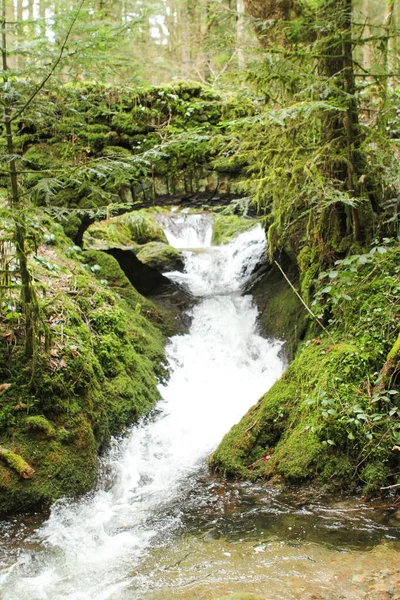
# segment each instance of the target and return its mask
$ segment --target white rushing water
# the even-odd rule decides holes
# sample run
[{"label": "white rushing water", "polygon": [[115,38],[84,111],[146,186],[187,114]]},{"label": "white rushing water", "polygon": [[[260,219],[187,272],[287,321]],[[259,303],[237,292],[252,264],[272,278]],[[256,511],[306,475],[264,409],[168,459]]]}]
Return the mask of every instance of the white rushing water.
[{"label": "white rushing water", "polygon": [[140,579],[140,565],[155,542],[179,525],[179,508],[170,509],[184,494],[185,484],[204,464],[207,457],[228,430],[272,384],[282,372],[282,363],[278,356],[280,345],[261,338],[256,331],[257,311],[250,296],[240,293],[265,251],[265,235],[260,225],[239,236],[232,244],[219,248],[210,248],[212,232],[211,219],[206,216],[177,214],[168,218],[164,224],[170,243],[185,249],[186,271],[169,275],[201,299],[192,310],[192,324],[188,334],[172,338],[167,350],[172,374],[167,385],[161,388],[163,399],[154,418],[145,420],[132,429],[131,435],[112,451],[108,460],[113,473],[112,484],[79,501],[60,501],[53,506],[49,520],[36,532],[34,549],[22,551],[15,564],[0,572],[1,600],[114,600],[143,598],[143,585],[141,580],[141,594],[135,591],[135,581]]}]

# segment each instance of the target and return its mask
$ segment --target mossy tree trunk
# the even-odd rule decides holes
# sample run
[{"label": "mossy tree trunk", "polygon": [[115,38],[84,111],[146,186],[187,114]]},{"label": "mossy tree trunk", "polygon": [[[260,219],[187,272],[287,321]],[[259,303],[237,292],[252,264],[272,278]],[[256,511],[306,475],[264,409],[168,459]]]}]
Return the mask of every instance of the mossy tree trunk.
[{"label": "mossy tree trunk", "polygon": [[267,21],[271,22],[275,21],[277,23],[287,21],[291,18],[300,14],[301,10],[300,4],[295,0],[244,0],[247,13],[254,21],[254,27],[262,45],[267,48],[269,44],[269,38],[266,34],[265,24]]},{"label": "mossy tree trunk", "polygon": [[[25,352],[28,357],[33,356],[36,334],[37,308],[37,302],[28,265],[26,247],[26,230],[24,208],[19,189],[16,153],[13,139],[12,122],[12,94],[10,91],[4,100],[4,121],[9,169],[9,177],[11,193],[11,207],[15,220],[15,239],[16,255],[19,265],[22,290],[21,298],[25,320]],[[8,67],[7,36],[7,0],[2,0],[2,73],[4,89],[10,84],[10,72]]]},{"label": "mossy tree trunk", "polygon": [[[327,174],[343,186],[343,190],[352,198],[361,199],[360,179],[363,174],[363,163],[360,150],[362,138],[359,121],[353,58],[352,19],[352,0],[327,0],[320,6],[320,53],[319,66],[321,74],[325,79],[328,88],[332,87],[332,94],[338,94],[338,100],[345,111],[336,113],[336,116],[326,115],[323,121],[323,131],[326,147],[335,149],[332,154],[333,159],[327,165]],[[362,242],[364,235],[362,228],[358,206],[351,206],[351,217],[354,239]],[[333,22],[333,29],[325,27],[328,18]]]}]

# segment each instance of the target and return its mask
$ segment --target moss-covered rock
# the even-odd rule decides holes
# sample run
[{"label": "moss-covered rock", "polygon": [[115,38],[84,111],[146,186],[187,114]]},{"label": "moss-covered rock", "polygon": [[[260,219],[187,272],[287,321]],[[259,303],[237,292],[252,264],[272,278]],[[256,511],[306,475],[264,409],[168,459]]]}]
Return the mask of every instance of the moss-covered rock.
[{"label": "moss-covered rock", "polygon": [[[317,340],[301,350],[286,372],[247,414],[224,438],[210,459],[211,467],[227,475],[255,479],[259,477],[270,478],[276,475],[291,483],[314,481],[332,486],[341,486],[349,488],[357,484],[354,475],[363,452],[367,455],[369,430],[357,432],[372,411],[368,399],[361,396],[359,387],[369,371],[368,356],[356,346],[350,344],[324,345]],[[388,460],[382,462],[377,478],[377,470],[363,471],[363,480],[367,490],[377,489],[389,474]],[[376,456],[366,456],[364,466],[376,462]],[[385,451],[389,458],[389,443],[384,443]]]},{"label": "moss-covered rock", "polygon": [[[400,390],[399,384],[398,349],[399,323],[398,319],[400,246],[396,240],[385,239],[368,250],[361,249],[336,262],[333,269],[311,275],[303,290],[314,314],[306,329],[305,312],[297,318],[295,311],[302,307],[295,294],[278,270],[270,270],[253,291],[260,309],[264,332],[274,333],[287,329],[293,355],[305,332],[307,341],[301,344],[291,364],[284,375],[225,437],[211,458],[211,466],[227,475],[253,479],[277,476],[291,483],[310,481],[342,489],[354,489],[359,484],[367,494],[374,494],[390,482],[397,484],[400,460],[393,448],[400,445],[398,423]],[[299,254],[301,266],[306,267],[300,275],[291,261],[282,256],[281,265],[294,286],[301,292],[301,276],[308,273],[314,263],[309,250]],[[290,321],[301,324],[297,332],[290,331]],[[263,302],[268,309],[263,313]]]},{"label": "moss-covered rock", "polygon": [[[82,254],[73,250],[69,257],[65,252],[70,250],[67,239],[57,229],[60,243],[52,246],[41,246],[31,265],[32,272],[41,282],[41,331],[33,364],[27,364],[23,351],[23,339],[17,327],[16,344],[11,354],[4,342],[0,347],[0,380],[11,385],[3,387],[0,417],[0,513],[48,505],[61,496],[81,494],[92,488],[96,478],[98,451],[107,445],[111,435],[117,434],[151,409],[159,399],[158,382],[166,376],[164,345],[169,326],[156,306],[139,294],[127,280],[114,258],[101,252],[95,253],[90,264],[82,264]],[[13,326],[12,320],[7,323],[0,322],[0,331]],[[25,479],[24,472],[32,476]]]},{"label": "moss-covered rock", "polygon": [[[258,320],[261,332],[265,337],[279,339],[284,341],[283,351],[289,361],[294,358],[298,345],[305,338],[309,322],[308,313],[277,267],[275,265],[269,267],[267,271],[251,290],[259,312]],[[283,262],[285,271],[295,288],[300,288],[299,277],[296,267],[287,260]]]},{"label": "moss-covered rock", "polygon": [[257,223],[254,219],[250,219],[233,215],[216,215],[214,223],[212,242],[215,245],[222,245],[230,242],[240,234],[253,229]]},{"label": "moss-covered rock", "polygon": [[85,247],[89,249],[127,248],[134,249],[139,245],[143,245],[152,242],[159,242],[167,244],[167,239],[162,229],[157,222],[153,213],[145,210],[130,212],[120,216],[110,218],[90,225],[83,237]]},{"label": "moss-covered rock", "polygon": [[170,245],[158,242],[150,242],[144,245],[136,254],[139,260],[143,263],[162,272],[179,270],[183,270],[184,264],[183,258],[181,252]]}]

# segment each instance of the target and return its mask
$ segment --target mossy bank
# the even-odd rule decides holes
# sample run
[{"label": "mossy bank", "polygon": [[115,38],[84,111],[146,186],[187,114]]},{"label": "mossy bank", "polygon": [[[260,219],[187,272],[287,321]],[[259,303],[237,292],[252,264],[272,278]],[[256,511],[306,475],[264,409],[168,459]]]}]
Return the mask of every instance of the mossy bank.
[{"label": "mossy bank", "polygon": [[101,252],[92,251],[84,253],[66,238],[60,226],[43,216],[37,218],[37,252],[29,260],[39,300],[40,323],[34,359],[27,361],[23,353],[23,319],[20,313],[18,296],[9,295],[7,307],[0,324],[2,337],[0,363],[0,513],[46,506],[61,496],[74,496],[90,490],[96,480],[99,451],[107,446],[111,436],[121,434],[126,427],[150,411],[159,398],[157,383],[167,375],[164,350],[166,336],[174,333],[174,322],[134,289],[113,257]]},{"label": "mossy bank", "polygon": [[399,378],[400,356],[398,340],[399,328],[399,269],[400,247],[397,241],[387,239],[383,245],[375,245],[367,252],[352,255],[336,262],[335,268],[319,275],[312,308],[319,323],[313,319],[308,328],[307,339],[300,346],[293,361],[283,376],[225,437],[210,459],[212,468],[230,476],[254,479],[278,477],[287,482],[297,484],[307,482],[345,490],[354,490],[360,485],[368,495],[379,492],[380,488],[397,482],[400,463],[398,447],[400,440],[400,409]]}]

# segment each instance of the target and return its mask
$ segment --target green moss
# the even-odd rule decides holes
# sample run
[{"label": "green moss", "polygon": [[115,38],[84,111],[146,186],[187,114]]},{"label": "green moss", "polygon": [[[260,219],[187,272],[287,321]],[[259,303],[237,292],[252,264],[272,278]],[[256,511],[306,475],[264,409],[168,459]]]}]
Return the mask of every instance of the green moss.
[{"label": "green moss", "polygon": [[[280,271],[275,266],[269,268],[265,275],[260,279],[251,290],[259,311],[259,323],[262,334],[266,337],[270,337],[284,341],[283,351],[289,360],[293,359],[299,344],[305,337],[308,325],[308,314],[301,302],[282,275]],[[291,281],[295,288],[299,288],[298,272],[287,260],[283,264],[285,272]]]},{"label": "green moss", "polygon": [[222,155],[220,156],[211,163],[213,168],[218,172],[227,173],[241,173],[248,164],[247,159],[233,155],[233,156],[226,157]]},{"label": "green moss", "polygon": [[63,218],[61,223],[63,227],[64,231],[67,236],[73,240],[75,239],[78,233],[79,229],[81,225],[81,219],[76,215],[72,214]]},{"label": "green moss", "polygon": [[10,450],[2,447],[0,447],[0,459],[3,461],[14,471],[21,477],[25,479],[29,479],[33,476],[34,472],[32,468],[21,456]]},{"label": "green moss", "polygon": [[369,369],[358,347],[348,344],[340,344],[330,347],[311,344],[300,352],[284,375],[225,437],[211,458],[211,467],[229,475],[249,478],[281,476],[287,481],[297,483],[316,479],[322,483],[330,485],[351,486],[354,482],[354,472],[360,459],[360,452],[366,455],[370,452],[368,440],[348,434],[360,425],[354,425],[354,410],[357,394],[357,383],[363,380]]},{"label": "green moss", "polygon": [[84,244],[86,248],[103,249],[114,247],[131,248],[151,242],[157,242],[168,243],[163,231],[150,211],[141,210],[129,213],[92,224],[84,234]]},{"label": "green moss", "polygon": [[[61,266],[56,272],[60,277],[44,290],[46,300],[42,308],[50,337],[51,350],[39,346],[34,368],[26,364],[22,348],[17,344],[10,362],[6,347],[0,347],[0,377],[13,384],[2,397],[3,404],[0,410],[0,445],[5,449],[0,467],[0,511],[7,512],[47,505],[61,496],[81,494],[89,490],[96,479],[98,450],[107,445],[111,435],[116,435],[151,409],[159,398],[158,382],[166,376],[162,317],[156,307],[136,292],[120,269],[114,258],[101,252],[86,253],[95,264],[101,263],[104,275],[86,269],[73,255],[65,256],[63,246],[51,249],[51,260]],[[17,473],[30,466],[36,473],[26,482]],[[94,276],[104,277],[107,270],[108,284],[97,281]],[[41,265],[33,262],[35,277]]]},{"label": "green moss", "polygon": [[214,222],[212,242],[215,245],[221,245],[229,243],[236,237],[242,233],[253,229],[256,225],[255,219],[248,219],[234,215],[217,215]]},{"label": "green moss", "polygon": [[373,494],[379,491],[379,489],[387,484],[388,479],[391,474],[391,470],[387,460],[376,461],[376,460],[366,465],[360,472],[360,477],[364,485],[364,492],[369,495]]},{"label": "green moss", "polygon": [[181,252],[173,247],[163,243],[157,242],[150,242],[142,247],[136,254],[140,261],[149,266],[163,272],[179,270],[183,269],[184,264]]},{"label": "green moss", "polygon": [[37,432],[49,438],[55,437],[55,428],[45,417],[37,415],[26,417],[24,425],[27,431],[33,432]]},{"label": "green moss", "polygon": [[124,215],[124,221],[129,225],[133,241],[139,244],[146,244],[150,242],[162,242],[167,243],[166,237],[162,229],[152,214],[147,211],[142,210]]},{"label": "green moss", "polygon": [[388,362],[389,361],[398,361],[400,356],[400,333],[395,343],[391,349],[387,357]]}]

